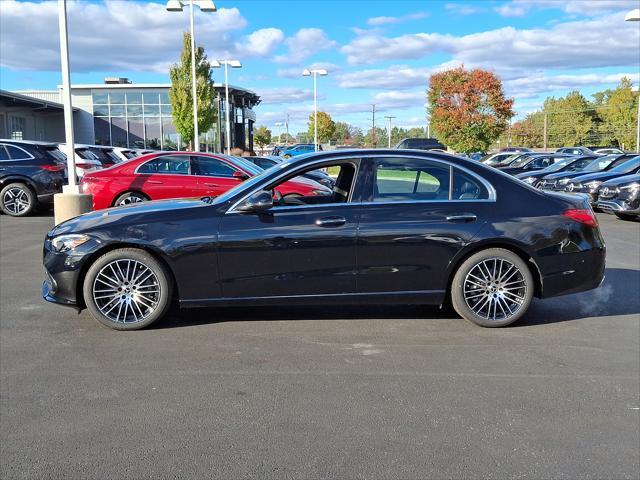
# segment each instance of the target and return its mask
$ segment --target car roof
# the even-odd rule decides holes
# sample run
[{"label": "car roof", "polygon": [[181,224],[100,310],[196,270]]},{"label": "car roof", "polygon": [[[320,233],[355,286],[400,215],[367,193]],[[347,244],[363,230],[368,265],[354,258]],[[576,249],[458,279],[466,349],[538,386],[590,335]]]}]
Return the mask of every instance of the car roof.
[{"label": "car roof", "polygon": [[0,142],[5,143],[21,145],[34,145],[48,147],[56,147],[60,144],[54,142],[36,141],[26,140],[4,139],[0,139]]}]

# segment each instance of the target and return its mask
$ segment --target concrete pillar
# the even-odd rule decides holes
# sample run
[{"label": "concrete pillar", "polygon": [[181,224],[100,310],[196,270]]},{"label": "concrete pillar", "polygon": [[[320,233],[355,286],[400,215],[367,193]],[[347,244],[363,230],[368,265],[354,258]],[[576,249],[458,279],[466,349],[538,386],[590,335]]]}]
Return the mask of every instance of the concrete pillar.
[{"label": "concrete pillar", "polygon": [[55,225],[92,210],[92,195],[71,191],[63,191],[63,193],[54,194],[54,219]]}]

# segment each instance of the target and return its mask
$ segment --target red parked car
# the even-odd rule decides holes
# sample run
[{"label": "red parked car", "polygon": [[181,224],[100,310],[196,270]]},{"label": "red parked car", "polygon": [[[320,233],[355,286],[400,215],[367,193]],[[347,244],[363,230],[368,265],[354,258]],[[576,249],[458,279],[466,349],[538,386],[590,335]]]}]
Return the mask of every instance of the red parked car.
[{"label": "red parked car", "polygon": [[[241,158],[217,154],[185,152],[159,152],[138,157],[102,170],[87,172],[83,177],[81,183],[82,192],[93,194],[93,209],[97,210],[149,200],[192,197],[217,196],[250,177],[260,174],[264,170]],[[281,185],[277,193],[283,196],[298,196],[331,195],[332,190],[314,181],[300,176]]]}]

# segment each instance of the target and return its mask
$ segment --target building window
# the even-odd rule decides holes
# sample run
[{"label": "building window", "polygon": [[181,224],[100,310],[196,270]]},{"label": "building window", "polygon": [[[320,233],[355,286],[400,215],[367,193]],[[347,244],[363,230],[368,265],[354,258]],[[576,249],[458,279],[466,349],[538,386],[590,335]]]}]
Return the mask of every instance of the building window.
[{"label": "building window", "polygon": [[21,140],[25,138],[26,120],[24,117],[9,116],[9,132],[12,139],[17,140]]}]

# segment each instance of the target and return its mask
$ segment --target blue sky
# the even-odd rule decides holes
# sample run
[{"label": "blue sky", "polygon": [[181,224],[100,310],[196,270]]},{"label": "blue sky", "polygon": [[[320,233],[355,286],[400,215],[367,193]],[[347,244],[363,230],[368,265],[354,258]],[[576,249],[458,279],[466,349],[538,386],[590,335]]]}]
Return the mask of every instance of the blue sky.
[{"label": "blue sky", "polygon": [[[430,73],[461,64],[493,70],[503,79],[507,95],[514,97],[519,117],[537,108],[547,95],[562,95],[576,88],[586,95],[615,85],[622,75],[630,76],[637,85],[640,66],[640,23],[623,22],[625,13],[638,5],[637,0],[600,0],[338,1],[219,0],[217,13],[196,13],[196,38],[212,58],[240,58],[244,68],[232,71],[230,83],[253,89],[264,98],[257,110],[258,123],[274,127],[289,113],[291,132],[306,129],[306,119],[312,108],[312,80],[301,76],[302,68],[321,65],[330,75],[319,80],[319,108],[328,111],[337,120],[346,121],[364,129],[370,126],[370,104],[376,103],[380,121],[384,115],[396,115],[395,125],[424,126],[424,93]],[[69,1],[70,51],[73,83],[101,83],[105,76],[127,76],[135,83],[168,82],[167,68],[178,59],[182,32],[188,28],[188,14],[165,12],[164,2],[100,1]],[[57,20],[57,2],[25,2],[0,0],[0,88],[11,90],[52,89],[60,83]],[[214,80],[221,81],[221,71],[215,71]]]}]

